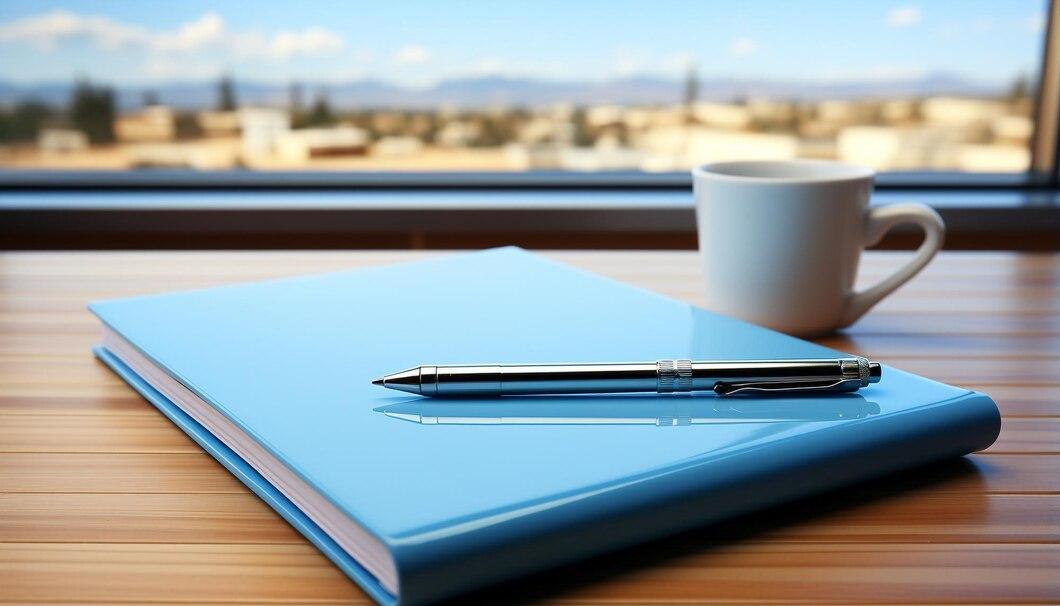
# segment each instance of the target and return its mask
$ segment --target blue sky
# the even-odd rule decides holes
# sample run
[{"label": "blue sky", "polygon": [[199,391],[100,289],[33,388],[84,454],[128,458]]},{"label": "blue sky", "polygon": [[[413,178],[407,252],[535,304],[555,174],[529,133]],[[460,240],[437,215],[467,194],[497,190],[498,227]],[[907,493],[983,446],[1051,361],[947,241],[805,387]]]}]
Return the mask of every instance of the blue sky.
[{"label": "blue sky", "polygon": [[572,80],[600,80],[631,75],[680,76],[694,61],[703,77],[722,76],[795,79],[890,79],[944,72],[986,83],[1006,83],[1020,73],[1035,73],[1039,59],[1045,0],[923,0],[916,2],[830,0],[677,2],[669,0],[590,2],[540,0],[533,2],[332,2],[261,0],[246,2],[3,1],[0,5],[0,80],[20,82],[66,81],[80,74],[117,85],[214,78],[227,71],[242,80],[323,82],[376,77],[416,87],[447,78],[488,74]]}]

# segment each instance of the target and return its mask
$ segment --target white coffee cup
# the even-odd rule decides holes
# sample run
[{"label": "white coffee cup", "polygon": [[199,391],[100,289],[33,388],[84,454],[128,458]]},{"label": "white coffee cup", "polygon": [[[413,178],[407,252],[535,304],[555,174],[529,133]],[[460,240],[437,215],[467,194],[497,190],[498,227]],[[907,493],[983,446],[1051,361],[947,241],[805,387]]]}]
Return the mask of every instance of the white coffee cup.
[{"label": "white coffee cup", "polygon": [[[706,283],[707,309],[799,336],[819,336],[854,323],[873,306],[920,271],[941,247],[945,228],[939,215],[931,208],[917,202],[868,207],[875,172],[869,168],[826,160],[722,162],[693,168],[699,242]],[[871,288],[855,292],[854,284],[862,249],[879,241],[893,226],[906,223],[918,224],[926,234],[923,242],[907,264]]]}]

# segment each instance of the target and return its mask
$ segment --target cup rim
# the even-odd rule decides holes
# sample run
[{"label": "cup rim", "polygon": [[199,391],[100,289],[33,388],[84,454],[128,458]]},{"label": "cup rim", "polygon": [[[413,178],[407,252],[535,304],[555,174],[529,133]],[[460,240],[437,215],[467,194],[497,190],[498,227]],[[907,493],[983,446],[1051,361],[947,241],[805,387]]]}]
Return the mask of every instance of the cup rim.
[{"label": "cup rim", "polygon": [[[861,165],[827,160],[807,159],[789,159],[787,160],[761,160],[727,161],[697,165],[692,170],[693,177],[736,182],[763,184],[831,183],[857,181],[875,178],[875,169]],[[770,176],[735,174],[739,168],[748,167],[761,169],[769,166],[804,169],[808,174],[801,176]],[[809,174],[811,170],[819,170],[822,174]],[[822,169],[829,169],[826,175]]]}]

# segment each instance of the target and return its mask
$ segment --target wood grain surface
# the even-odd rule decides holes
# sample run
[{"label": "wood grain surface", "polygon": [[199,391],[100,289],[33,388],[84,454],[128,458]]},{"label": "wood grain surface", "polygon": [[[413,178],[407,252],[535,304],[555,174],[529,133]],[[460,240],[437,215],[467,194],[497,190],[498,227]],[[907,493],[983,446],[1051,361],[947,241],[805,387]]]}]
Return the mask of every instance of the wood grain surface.
[{"label": "wood grain surface", "polygon": [[[1060,256],[989,253],[943,253],[919,276],[847,332],[820,340],[823,344],[993,395],[1003,413],[1003,430],[996,444],[983,453],[868,483],[495,587],[463,598],[461,602],[602,604],[777,603],[883,604],[1060,602]],[[100,329],[84,307],[91,300],[415,260],[444,252],[188,252],[184,253],[13,253],[0,255],[0,603],[192,603],[350,604],[370,602],[361,591],[254,495],[89,353]],[[701,303],[703,287],[694,252],[549,252],[554,259],[693,303]],[[868,285],[903,262],[903,253],[869,253],[858,278]]]}]

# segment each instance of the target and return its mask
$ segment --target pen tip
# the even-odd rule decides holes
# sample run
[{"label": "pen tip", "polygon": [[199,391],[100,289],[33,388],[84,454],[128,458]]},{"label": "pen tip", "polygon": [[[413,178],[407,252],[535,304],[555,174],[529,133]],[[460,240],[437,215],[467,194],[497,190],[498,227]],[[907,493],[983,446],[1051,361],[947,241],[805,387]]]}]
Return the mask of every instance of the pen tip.
[{"label": "pen tip", "polygon": [[372,384],[375,385],[380,386],[384,386],[384,380],[383,378],[379,378],[372,381]]}]

